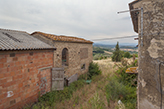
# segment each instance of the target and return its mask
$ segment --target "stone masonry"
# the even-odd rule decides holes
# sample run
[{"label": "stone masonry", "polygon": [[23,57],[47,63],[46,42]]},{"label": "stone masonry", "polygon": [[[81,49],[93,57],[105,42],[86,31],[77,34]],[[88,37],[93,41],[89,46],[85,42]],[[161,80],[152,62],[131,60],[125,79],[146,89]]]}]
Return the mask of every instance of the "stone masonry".
[{"label": "stone masonry", "polygon": [[[138,109],[164,109],[164,58],[164,9],[164,0],[137,0],[129,4],[131,10],[134,9],[143,7],[143,40],[142,41],[141,35],[141,11],[139,11],[131,12],[131,14],[135,31],[139,33],[139,44],[138,42],[139,48],[139,53],[138,81],[138,95],[137,93],[138,101]],[[140,42],[143,41],[143,47]]]},{"label": "stone masonry", "polygon": [[[54,52],[54,67],[59,68],[65,67],[64,68],[65,72],[65,76],[68,77],[72,76],[72,75],[77,73],[79,75],[87,72],[88,71],[89,63],[93,62],[92,61],[93,56],[92,55],[92,43],[94,42],[89,42],[89,44],[86,40],[82,39],[83,42],[73,41],[69,41],[67,40],[67,36],[64,36],[64,37],[66,41],[52,39],[44,36],[45,33],[42,34],[38,33],[34,33],[33,36],[50,45],[55,47],[57,49]],[[68,51],[68,66],[62,66],[62,51],[65,47]],[[85,68],[82,68],[82,67],[85,63]],[[80,38],[76,38],[75,36],[75,39],[79,39],[81,40]],[[54,36],[52,35],[51,35],[52,37]],[[45,34],[48,35],[50,34]]]},{"label": "stone masonry", "polygon": [[[87,72],[88,71],[89,63],[92,62],[92,44],[85,44],[75,43],[59,42],[55,42],[55,46],[57,49],[58,50],[54,51],[54,64],[55,66],[53,67],[62,67],[62,54],[61,54],[63,49],[66,48],[68,49],[68,55],[69,59],[68,62],[68,66],[65,67],[65,75],[69,77],[72,75],[77,73],[79,75]],[[81,68],[84,63],[85,65],[85,69],[81,69]],[[85,50],[86,48],[86,52]],[[84,50],[84,54],[83,52]]]},{"label": "stone masonry", "polygon": [[21,108],[27,104],[31,103],[36,102],[40,91],[40,95],[45,94],[45,93],[50,91],[51,89],[51,69],[53,66],[53,51],[51,50],[24,50],[22,51],[1,51],[0,54],[0,109],[9,109],[7,108],[14,109]]}]

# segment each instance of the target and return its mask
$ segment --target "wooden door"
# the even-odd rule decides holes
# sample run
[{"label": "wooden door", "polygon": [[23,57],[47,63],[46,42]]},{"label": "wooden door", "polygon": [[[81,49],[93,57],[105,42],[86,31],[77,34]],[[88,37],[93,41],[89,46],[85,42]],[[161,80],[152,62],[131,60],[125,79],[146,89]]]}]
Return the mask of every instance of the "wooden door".
[{"label": "wooden door", "polygon": [[63,90],[64,88],[64,68],[52,68],[52,90]]}]

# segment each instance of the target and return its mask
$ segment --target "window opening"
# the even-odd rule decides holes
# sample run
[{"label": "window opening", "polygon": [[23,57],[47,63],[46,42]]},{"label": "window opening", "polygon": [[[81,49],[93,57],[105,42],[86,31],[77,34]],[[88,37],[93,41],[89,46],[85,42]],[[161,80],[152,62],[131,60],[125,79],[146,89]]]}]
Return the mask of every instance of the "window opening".
[{"label": "window opening", "polygon": [[85,69],[85,65],[84,63],[81,67],[82,71],[83,70]]},{"label": "window opening", "polygon": [[67,66],[68,66],[68,49],[66,48],[65,47],[62,51],[62,65]]}]

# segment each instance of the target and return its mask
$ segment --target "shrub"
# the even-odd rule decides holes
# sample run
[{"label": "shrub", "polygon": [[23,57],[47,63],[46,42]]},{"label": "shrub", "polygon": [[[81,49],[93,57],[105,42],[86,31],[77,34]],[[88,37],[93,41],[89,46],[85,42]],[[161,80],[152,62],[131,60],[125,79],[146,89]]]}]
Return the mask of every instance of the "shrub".
[{"label": "shrub", "polygon": [[98,64],[96,63],[91,62],[89,66],[88,77],[88,79],[92,79],[92,76],[96,75],[100,75],[102,72],[99,68]]},{"label": "shrub", "polygon": [[125,52],[124,55],[125,58],[131,58],[131,56],[129,52]]}]

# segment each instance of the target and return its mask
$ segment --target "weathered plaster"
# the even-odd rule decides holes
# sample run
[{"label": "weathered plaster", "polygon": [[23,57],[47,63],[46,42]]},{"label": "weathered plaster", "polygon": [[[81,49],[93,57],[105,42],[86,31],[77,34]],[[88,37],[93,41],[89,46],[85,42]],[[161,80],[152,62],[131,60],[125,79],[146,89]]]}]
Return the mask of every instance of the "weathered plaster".
[{"label": "weathered plaster", "polygon": [[142,108],[140,109],[160,109],[160,107],[156,106],[150,102],[146,99],[142,99],[140,103],[140,105]]},{"label": "weathered plaster", "polygon": [[[148,51],[150,56],[153,58],[158,58],[163,56],[161,55],[160,55],[158,51],[162,51],[163,49],[164,44],[164,40],[156,40],[154,37],[151,41],[150,47],[149,45],[147,52]],[[160,46],[161,45],[163,46]]]},{"label": "weathered plaster", "polygon": [[[158,109],[162,108],[164,109],[164,97],[163,93],[164,87],[164,67],[161,62],[164,62],[164,13],[164,0],[137,0],[139,1],[134,4],[133,3],[133,8],[139,8],[143,7],[144,12],[143,17],[143,46],[141,46],[141,20],[140,22],[141,17],[140,12],[139,12],[137,20],[138,21],[133,23],[139,23],[133,25],[137,25],[139,32],[138,30],[139,36],[139,44],[138,42],[139,47],[139,51],[138,56],[139,54],[138,62],[139,60],[138,73],[138,86],[137,95],[138,109]],[[132,16],[132,18],[136,18],[136,16]]]},{"label": "weathered plaster", "polygon": [[142,84],[142,87],[145,87],[147,83],[143,80],[145,79],[143,79],[139,82]]}]

